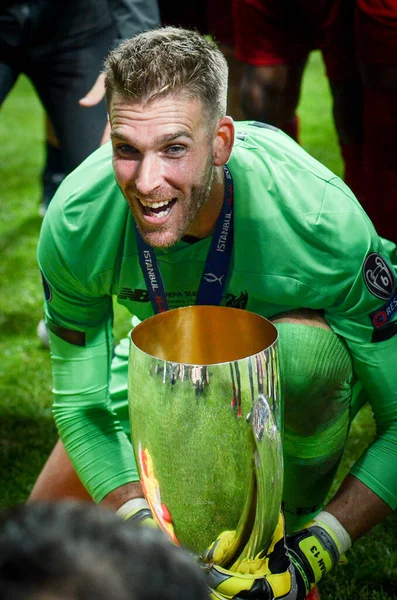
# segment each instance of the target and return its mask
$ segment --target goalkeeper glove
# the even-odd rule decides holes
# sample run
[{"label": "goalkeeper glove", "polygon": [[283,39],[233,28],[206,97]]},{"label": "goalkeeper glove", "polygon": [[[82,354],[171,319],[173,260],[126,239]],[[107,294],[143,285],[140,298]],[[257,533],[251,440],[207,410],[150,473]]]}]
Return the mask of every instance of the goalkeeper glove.
[{"label": "goalkeeper glove", "polygon": [[[348,549],[351,544],[350,537],[339,522],[330,513],[322,512],[315,520],[310,522],[305,528],[291,535],[287,535],[286,540],[287,547],[291,562],[295,570],[296,576],[300,588],[305,589],[307,594],[316,583],[339,562],[341,553]],[[342,539],[336,534],[343,532]],[[297,596],[298,599],[306,596]],[[341,551],[341,541],[343,546]]]},{"label": "goalkeeper glove", "polygon": [[[281,513],[270,547],[266,553],[262,552],[252,559],[239,560],[227,570],[214,564],[206,565],[205,569],[213,598],[264,600],[276,600],[281,597],[285,600],[303,600],[315,584],[339,561],[340,549],[339,541],[331,527],[322,521],[312,521],[307,527],[296,533],[285,537],[284,519]],[[204,557],[208,557],[208,553],[204,553]]]}]

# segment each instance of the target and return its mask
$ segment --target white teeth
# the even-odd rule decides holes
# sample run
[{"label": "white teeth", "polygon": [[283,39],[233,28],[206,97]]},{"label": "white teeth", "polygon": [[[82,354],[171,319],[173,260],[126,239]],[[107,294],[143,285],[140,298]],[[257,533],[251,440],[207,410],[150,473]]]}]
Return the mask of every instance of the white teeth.
[{"label": "white teeth", "polygon": [[166,209],[165,211],[162,211],[158,213],[153,213],[153,216],[157,217],[155,218],[160,218],[167,215],[169,213],[170,209]]},{"label": "white teeth", "polygon": [[170,200],[159,202],[147,202],[143,200],[140,200],[141,204],[146,207],[153,208],[159,208],[163,206],[166,206],[172,201]]}]

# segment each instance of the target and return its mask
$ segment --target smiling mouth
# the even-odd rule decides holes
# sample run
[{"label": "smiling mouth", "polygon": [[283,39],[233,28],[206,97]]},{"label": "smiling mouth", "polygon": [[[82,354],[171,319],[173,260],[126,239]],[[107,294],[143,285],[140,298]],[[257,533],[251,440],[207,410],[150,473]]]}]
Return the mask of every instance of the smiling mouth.
[{"label": "smiling mouth", "polygon": [[158,202],[149,202],[139,199],[139,201],[143,209],[144,214],[150,217],[162,218],[168,215],[171,209],[176,202],[176,198],[172,198],[171,200],[162,201]]}]

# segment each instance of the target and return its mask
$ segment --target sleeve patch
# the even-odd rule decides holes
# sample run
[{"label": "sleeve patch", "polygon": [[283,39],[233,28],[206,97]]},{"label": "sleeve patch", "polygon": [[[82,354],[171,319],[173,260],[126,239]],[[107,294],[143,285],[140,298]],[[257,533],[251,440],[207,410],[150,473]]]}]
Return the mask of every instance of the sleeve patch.
[{"label": "sleeve patch", "polygon": [[372,324],[375,329],[379,329],[389,323],[397,312],[397,288],[390,298],[381,308],[374,312],[370,313],[370,319]]},{"label": "sleeve patch", "polygon": [[370,253],[366,258],[364,262],[362,271],[365,285],[370,292],[374,296],[383,300],[388,300],[392,295],[395,284],[395,277],[393,271],[380,254],[376,253]]},{"label": "sleeve patch", "polygon": [[59,325],[50,320],[47,323],[50,330],[56,335],[60,338],[69,343],[78,346],[86,346],[86,333],[66,328]]}]

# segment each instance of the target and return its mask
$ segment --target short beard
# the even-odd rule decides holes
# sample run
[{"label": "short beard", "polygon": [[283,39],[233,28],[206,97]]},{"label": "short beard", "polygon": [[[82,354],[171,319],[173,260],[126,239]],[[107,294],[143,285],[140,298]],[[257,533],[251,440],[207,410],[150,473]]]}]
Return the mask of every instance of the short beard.
[{"label": "short beard", "polygon": [[183,236],[196,219],[200,211],[208,199],[211,191],[215,173],[214,158],[211,156],[207,163],[202,184],[192,189],[191,198],[191,206],[192,212],[187,226],[181,235],[182,238]]}]

